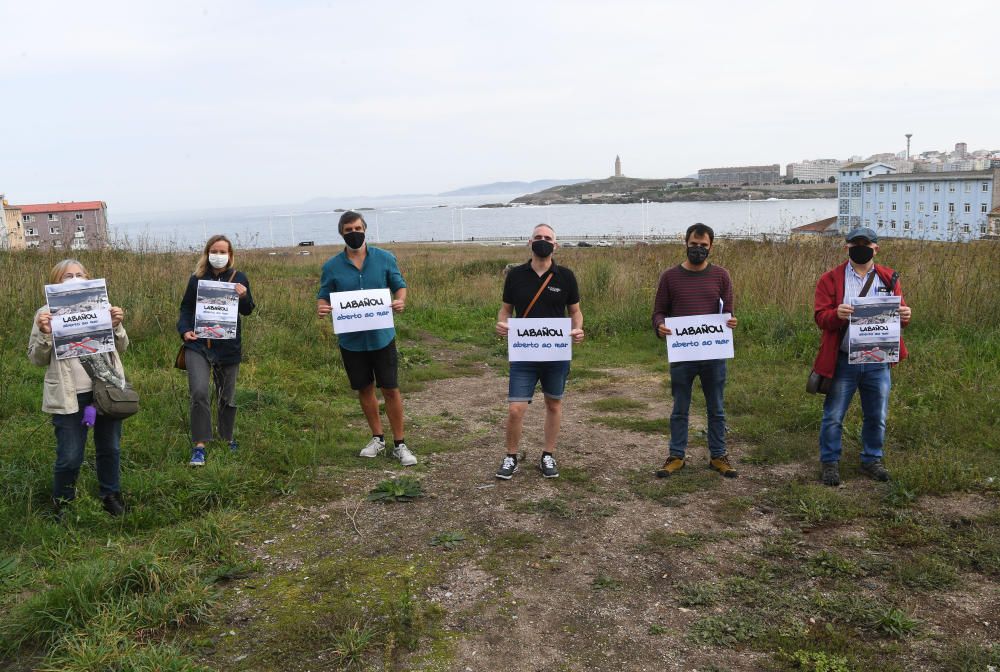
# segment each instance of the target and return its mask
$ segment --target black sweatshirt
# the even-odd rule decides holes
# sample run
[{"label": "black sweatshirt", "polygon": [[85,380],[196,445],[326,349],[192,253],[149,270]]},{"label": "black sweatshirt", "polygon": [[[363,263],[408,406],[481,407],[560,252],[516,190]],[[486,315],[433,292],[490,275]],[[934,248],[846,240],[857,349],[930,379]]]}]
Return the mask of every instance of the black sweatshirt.
[{"label": "black sweatshirt", "polygon": [[[182,339],[184,334],[194,330],[198,280],[207,280],[243,284],[248,290],[239,301],[238,312],[242,316],[250,315],[255,306],[250,289],[250,284],[245,274],[239,271],[230,279],[233,269],[224,269],[217,274],[210,268],[204,276],[199,277],[195,275],[190,276],[180,307],[177,329]],[[195,341],[185,341],[184,346],[203,355],[211,362],[223,365],[239,363],[242,359],[241,350],[242,318],[237,323],[237,330],[235,339],[220,340],[216,339],[199,339]]]}]

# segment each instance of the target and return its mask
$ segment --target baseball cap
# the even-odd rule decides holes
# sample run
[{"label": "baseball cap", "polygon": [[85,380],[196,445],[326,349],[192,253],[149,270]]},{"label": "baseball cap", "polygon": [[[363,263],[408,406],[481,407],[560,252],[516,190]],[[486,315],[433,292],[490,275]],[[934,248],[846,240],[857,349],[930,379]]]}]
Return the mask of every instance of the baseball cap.
[{"label": "baseball cap", "polygon": [[857,227],[848,232],[845,238],[846,242],[850,242],[858,238],[863,238],[872,243],[878,243],[878,236],[873,229],[866,227]]}]

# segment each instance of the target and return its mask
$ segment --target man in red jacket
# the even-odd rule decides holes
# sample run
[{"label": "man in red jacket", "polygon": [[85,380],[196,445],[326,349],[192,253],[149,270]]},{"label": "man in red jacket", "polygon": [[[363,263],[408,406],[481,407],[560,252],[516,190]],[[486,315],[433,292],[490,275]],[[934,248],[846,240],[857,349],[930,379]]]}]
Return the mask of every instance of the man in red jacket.
[{"label": "man in red jacket", "polygon": [[[814,319],[822,331],[820,350],[814,364],[814,371],[824,377],[833,379],[825,400],[819,439],[823,483],[832,487],[840,484],[839,465],[842,446],[843,421],[855,391],[859,391],[863,418],[862,432],[861,471],[875,480],[888,481],[889,474],[882,462],[888,404],[891,381],[889,363],[848,364],[848,320],[854,311],[850,299],[861,296],[901,296],[899,314],[902,327],[906,327],[911,319],[911,310],[903,301],[897,273],[890,268],[875,264],[873,260],[879,249],[877,234],[870,228],[861,227],[850,231],[846,237],[846,249],[849,259],[821,276],[815,290]],[[901,362],[908,354],[901,337],[899,357]]]}]

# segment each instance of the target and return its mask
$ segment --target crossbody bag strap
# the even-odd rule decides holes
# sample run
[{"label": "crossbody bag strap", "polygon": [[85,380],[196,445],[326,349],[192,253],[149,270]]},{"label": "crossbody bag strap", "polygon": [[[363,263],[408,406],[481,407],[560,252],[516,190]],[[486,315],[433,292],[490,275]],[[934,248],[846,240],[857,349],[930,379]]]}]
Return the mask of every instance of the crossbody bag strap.
[{"label": "crossbody bag strap", "polygon": [[865,297],[870,289],[874,281],[877,272],[873,266],[871,274],[866,281],[858,297]]},{"label": "crossbody bag strap", "polygon": [[528,306],[525,312],[521,317],[527,317],[530,312],[544,290],[551,280],[554,274],[551,271],[550,273],[541,286]]},{"label": "crossbody bag strap", "polygon": [[232,283],[234,279],[237,272],[236,269],[233,269],[229,279],[230,280],[226,281]]}]

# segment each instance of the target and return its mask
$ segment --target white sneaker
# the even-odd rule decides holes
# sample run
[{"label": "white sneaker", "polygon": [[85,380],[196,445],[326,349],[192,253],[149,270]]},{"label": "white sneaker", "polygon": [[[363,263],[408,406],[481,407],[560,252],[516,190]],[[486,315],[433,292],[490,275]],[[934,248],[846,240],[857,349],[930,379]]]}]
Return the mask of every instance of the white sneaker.
[{"label": "white sneaker", "polygon": [[360,451],[360,457],[372,458],[377,457],[379,453],[385,450],[386,446],[384,439],[382,439],[373,436],[366,446]]},{"label": "white sneaker", "polygon": [[408,448],[404,442],[395,447],[393,453],[395,457],[399,459],[402,466],[412,466],[417,464],[417,459]]}]

